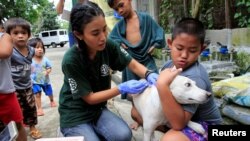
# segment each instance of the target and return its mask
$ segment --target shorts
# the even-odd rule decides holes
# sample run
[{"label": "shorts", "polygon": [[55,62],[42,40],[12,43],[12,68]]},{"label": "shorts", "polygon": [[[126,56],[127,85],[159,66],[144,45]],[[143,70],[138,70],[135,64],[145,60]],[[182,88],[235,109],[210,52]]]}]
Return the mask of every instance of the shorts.
[{"label": "shorts", "polygon": [[17,96],[20,106],[22,108],[23,118],[24,116],[23,120],[23,123],[27,125],[32,126],[37,124],[37,113],[36,108],[35,97],[32,91],[32,89],[31,87],[26,89],[20,90],[16,89],[16,92]]},{"label": "shorts", "polygon": [[53,94],[53,93],[52,89],[51,84],[33,84],[33,88],[31,89],[33,89],[33,93],[36,94],[41,92],[41,90],[43,90],[45,94],[45,95],[50,96],[54,95]]},{"label": "shorts", "polygon": [[14,93],[6,94],[1,94],[0,92],[0,119],[4,124],[8,124],[10,121],[14,121],[18,123],[19,122],[21,123],[23,120],[23,116],[22,111],[17,98],[16,94],[13,92]]},{"label": "shorts", "polygon": [[208,139],[208,125],[212,125],[210,123],[202,121],[203,122],[197,122],[202,125],[205,130],[206,135],[203,135],[196,132],[192,129],[190,127],[186,126],[182,131],[190,140],[191,141],[207,141]]}]

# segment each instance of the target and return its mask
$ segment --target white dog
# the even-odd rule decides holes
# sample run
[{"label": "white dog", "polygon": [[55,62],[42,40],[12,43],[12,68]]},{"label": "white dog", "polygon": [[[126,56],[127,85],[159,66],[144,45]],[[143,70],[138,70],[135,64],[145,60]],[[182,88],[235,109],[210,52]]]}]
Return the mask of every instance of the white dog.
[{"label": "white dog", "polygon": [[[164,115],[158,93],[157,89],[153,84],[153,86],[146,88],[146,90],[142,93],[137,95],[133,95],[133,100],[135,107],[140,114],[143,120],[144,137],[144,141],[147,141],[154,140],[154,129],[160,125],[167,125],[168,123]],[[170,86],[171,91],[177,102],[181,104],[192,104],[196,103],[200,104],[206,102],[211,94],[211,93],[205,91],[199,88],[195,85],[195,82],[188,78],[183,76],[178,75],[172,82]],[[203,134],[205,133],[205,131],[201,125],[197,123],[190,121],[189,121],[187,126],[188,126],[193,129],[197,132]]]}]

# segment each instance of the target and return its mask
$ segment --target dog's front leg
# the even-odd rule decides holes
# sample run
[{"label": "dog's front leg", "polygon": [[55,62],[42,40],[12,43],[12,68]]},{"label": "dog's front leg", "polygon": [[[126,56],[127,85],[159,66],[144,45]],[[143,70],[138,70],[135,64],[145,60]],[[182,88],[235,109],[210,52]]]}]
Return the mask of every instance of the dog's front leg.
[{"label": "dog's front leg", "polygon": [[198,133],[203,134],[201,135],[205,135],[205,130],[201,124],[191,121],[189,121],[187,125],[189,127]]},{"label": "dog's front leg", "polygon": [[154,141],[151,139],[156,138],[154,136],[154,132],[155,128],[156,128],[154,124],[151,124],[151,123],[147,121],[148,122],[143,122],[143,131],[144,137],[143,141]]}]

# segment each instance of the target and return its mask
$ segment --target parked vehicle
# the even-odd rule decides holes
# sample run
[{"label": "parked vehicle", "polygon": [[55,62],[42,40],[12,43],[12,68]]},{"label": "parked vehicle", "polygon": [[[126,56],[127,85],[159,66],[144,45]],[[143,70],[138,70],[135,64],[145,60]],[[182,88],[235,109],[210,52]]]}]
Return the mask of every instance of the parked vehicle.
[{"label": "parked vehicle", "polygon": [[46,47],[49,48],[51,45],[54,48],[58,46],[56,45],[60,45],[62,48],[68,41],[68,35],[67,30],[63,29],[57,29],[59,30],[55,30],[43,31],[39,33],[39,39],[40,37]]}]

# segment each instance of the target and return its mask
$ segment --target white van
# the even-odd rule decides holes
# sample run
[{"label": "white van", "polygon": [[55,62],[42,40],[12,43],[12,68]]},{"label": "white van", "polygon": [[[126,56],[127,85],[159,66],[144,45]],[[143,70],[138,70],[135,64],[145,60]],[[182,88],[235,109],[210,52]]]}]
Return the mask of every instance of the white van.
[{"label": "white van", "polygon": [[68,35],[67,30],[63,29],[57,29],[59,30],[55,30],[43,31],[39,33],[39,39],[40,37],[46,47],[49,48],[50,44],[54,49],[57,45],[60,45],[62,47],[67,43],[69,39],[68,40]]}]

